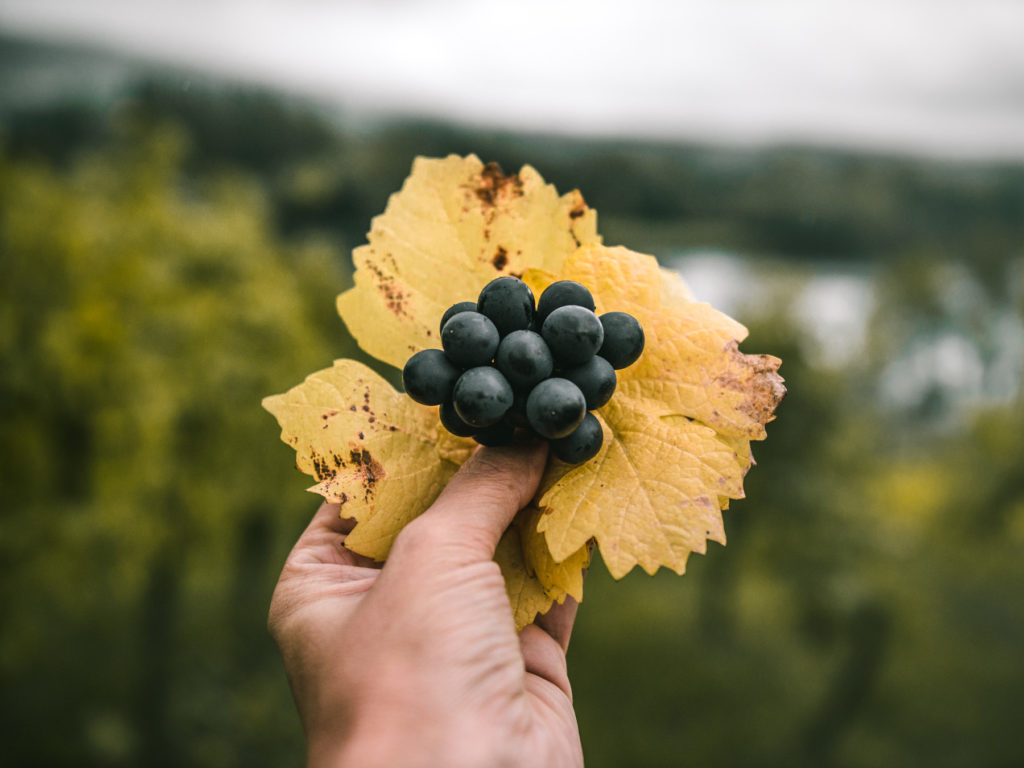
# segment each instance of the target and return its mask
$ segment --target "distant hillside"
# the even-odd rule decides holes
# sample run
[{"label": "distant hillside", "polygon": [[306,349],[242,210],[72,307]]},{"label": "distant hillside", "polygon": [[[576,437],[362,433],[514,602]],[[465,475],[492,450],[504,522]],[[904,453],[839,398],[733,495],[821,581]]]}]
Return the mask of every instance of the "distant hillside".
[{"label": "distant hillside", "polygon": [[383,209],[388,195],[399,186],[415,156],[473,152],[509,171],[530,163],[561,190],[577,187],[601,215],[601,229],[608,242],[627,242],[633,247],[661,255],[695,249],[723,249],[751,255],[818,260],[888,261],[906,254],[923,253],[970,262],[997,288],[1007,260],[1020,255],[1024,236],[1024,164],[957,163],[792,146],[758,149],[643,141],[582,140],[571,137],[494,131],[437,122],[356,118],[335,107],[90,49],[0,37],[0,124],[9,152],[67,159],[82,146],[107,140],[115,113],[178,124],[191,139],[190,167],[197,172],[222,167],[241,169],[263,177],[272,195],[275,215],[283,231],[312,227],[336,232],[352,244],[361,240],[371,217]]}]

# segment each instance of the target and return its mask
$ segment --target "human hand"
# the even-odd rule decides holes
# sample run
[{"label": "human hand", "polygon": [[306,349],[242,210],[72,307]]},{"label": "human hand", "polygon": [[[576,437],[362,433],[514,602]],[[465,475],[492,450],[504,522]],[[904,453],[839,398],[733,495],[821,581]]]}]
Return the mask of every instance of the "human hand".
[{"label": "human hand", "polygon": [[488,766],[581,766],[583,759],[564,658],[577,607],[570,597],[516,635],[502,574],[492,558],[502,533],[535,493],[546,458],[546,445],[534,445],[479,449],[458,471],[432,506],[399,533],[384,568],[340,546],[354,522],[340,518],[338,505],[323,504],[289,556],[273,595],[268,625],[281,650],[307,739],[309,766]]}]

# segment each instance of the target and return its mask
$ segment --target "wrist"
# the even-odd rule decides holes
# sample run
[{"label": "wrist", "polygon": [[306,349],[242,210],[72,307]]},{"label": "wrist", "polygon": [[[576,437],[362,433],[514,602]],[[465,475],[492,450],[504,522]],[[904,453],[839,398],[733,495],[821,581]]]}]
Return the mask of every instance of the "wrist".
[{"label": "wrist", "polygon": [[351,765],[360,768],[448,768],[454,764],[444,758],[444,740],[439,734],[438,724],[432,723],[429,718],[411,718],[399,706],[382,710],[374,706],[357,712],[345,728],[321,728],[315,732],[307,730],[307,768],[346,768]]}]

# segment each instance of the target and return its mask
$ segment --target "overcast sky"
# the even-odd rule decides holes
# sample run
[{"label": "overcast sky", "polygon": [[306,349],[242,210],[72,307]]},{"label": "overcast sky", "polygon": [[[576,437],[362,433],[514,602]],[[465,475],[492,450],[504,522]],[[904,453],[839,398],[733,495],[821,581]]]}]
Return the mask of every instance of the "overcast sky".
[{"label": "overcast sky", "polygon": [[800,140],[915,150],[939,155],[1024,157],[1024,2],[981,0],[784,1],[780,0],[509,0],[87,0],[0,0],[0,28],[101,45],[287,88],[363,109],[418,113],[489,125],[576,133],[754,141]]}]

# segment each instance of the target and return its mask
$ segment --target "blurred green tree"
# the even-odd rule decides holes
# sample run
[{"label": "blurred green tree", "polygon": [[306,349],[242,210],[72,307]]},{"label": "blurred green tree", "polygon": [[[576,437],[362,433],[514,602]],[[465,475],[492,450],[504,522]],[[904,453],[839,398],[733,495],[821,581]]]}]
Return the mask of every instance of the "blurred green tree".
[{"label": "blurred green tree", "polygon": [[339,323],[325,324],[334,294],[347,279],[348,259],[326,241],[282,242],[274,233],[262,186],[245,176],[183,174],[189,141],[181,131],[125,121],[108,147],[78,155],[66,170],[0,155],[0,412],[0,483],[6,496],[0,532],[4,577],[0,583],[0,608],[6,626],[0,640],[0,716],[5,724],[5,760],[17,765],[52,764],[234,765],[248,757],[269,764],[299,763],[296,723],[262,618],[284,547],[315,505],[276,439],[276,426],[258,405],[264,395],[289,387],[298,375],[354,353]]}]

